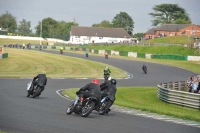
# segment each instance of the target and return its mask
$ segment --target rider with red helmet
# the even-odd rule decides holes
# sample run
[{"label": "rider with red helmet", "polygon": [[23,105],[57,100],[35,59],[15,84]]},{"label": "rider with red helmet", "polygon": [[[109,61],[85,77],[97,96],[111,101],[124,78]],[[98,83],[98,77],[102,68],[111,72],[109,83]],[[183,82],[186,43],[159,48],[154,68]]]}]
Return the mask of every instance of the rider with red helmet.
[{"label": "rider with red helmet", "polygon": [[75,93],[78,95],[79,95],[79,97],[83,98],[87,98],[91,96],[92,96],[96,97],[98,102],[100,102],[101,97],[100,86],[100,81],[98,79],[94,79],[93,81],[92,79],[92,83],[90,83],[85,86],[81,88],[80,89],[80,90]]}]

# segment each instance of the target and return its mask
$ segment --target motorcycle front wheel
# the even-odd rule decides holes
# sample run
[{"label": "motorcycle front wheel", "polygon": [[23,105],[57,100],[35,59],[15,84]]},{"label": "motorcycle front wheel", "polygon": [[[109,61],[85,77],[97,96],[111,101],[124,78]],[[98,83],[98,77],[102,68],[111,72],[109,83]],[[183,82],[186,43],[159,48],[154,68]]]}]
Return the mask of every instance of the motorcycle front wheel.
[{"label": "motorcycle front wheel", "polygon": [[27,97],[29,97],[31,95],[29,91],[27,93]]},{"label": "motorcycle front wheel", "polygon": [[71,114],[74,112],[74,102],[72,102],[68,107],[66,111],[66,114],[70,115]]},{"label": "motorcycle front wheel", "polygon": [[33,98],[37,97],[41,92],[41,88],[39,87],[37,87],[35,92],[33,94]]}]

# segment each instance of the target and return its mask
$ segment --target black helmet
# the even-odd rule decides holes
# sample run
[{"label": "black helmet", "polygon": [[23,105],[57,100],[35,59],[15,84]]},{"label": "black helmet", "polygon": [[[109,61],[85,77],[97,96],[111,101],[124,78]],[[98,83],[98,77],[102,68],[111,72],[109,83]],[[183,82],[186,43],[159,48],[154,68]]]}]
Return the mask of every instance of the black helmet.
[{"label": "black helmet", "polygon": [[110,82],[115,85],[117,84],[117,81],[115,79],[111,79]]}]

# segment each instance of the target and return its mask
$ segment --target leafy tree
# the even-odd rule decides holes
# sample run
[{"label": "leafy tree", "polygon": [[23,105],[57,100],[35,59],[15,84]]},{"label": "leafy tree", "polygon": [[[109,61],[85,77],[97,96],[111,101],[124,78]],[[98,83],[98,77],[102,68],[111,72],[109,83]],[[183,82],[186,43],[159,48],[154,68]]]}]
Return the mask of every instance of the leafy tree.
[{"label": "leafy tree", "polygon": [[[71,26],[77,26],[78,24],[74,22],[57,21],[51,18],[46,18],[42,20],[42,37],[45,38],[57,38],[65,40],[68,40],[70,35],[70,30]],[[41,29],[40,25],[41,21],[40,23],[39,21],[38,26],[34,27],[36,28],[36,33],[39,37],[40,35],[40,29]]]},{"label": "leafy tree", "polygon": [[[164,24],[177,23],[184,23],[182,22],[190,24],[191,22],[190,17],[189,19],[189,15],[184,8],[181,7],[177,4],[159,4],[161,5],[156,5],[153,7],[154,13],[149,13],[149,15],[150,15],[155,19],[153,20],[152,21],[152,26],[156,26],[160,24],[160,25]],[[177,21],[177,20],[181,20],[182,21]]]},{"label": "leafy tree", "polygon": [[143,38],[143,33],[137,33],[133,35],[133,38]]},{"label": "leafy tree", "polygon": [[182,19],[178,19],[176,20],[174,20],[176,21],[172,23],[176,24],[191,24],[191,21],[189,20]]},{"label": "leafy tree", "polygon": [[20,25],[18,25],[18,33],[22,35],[30,35],[32,32],[31,28],[30,30],[31,26],[31,22],[30,21],[26,21],[24,18],[21,22],[20,20]]},{"label": "leafy tree", "polygon": [[113,26],[108,20],[104,20],[99,24],[93,24],[92,27],[105,27],[112,28]]},{"label": "leafy tree", "polygon": [[14,34],[17,28],[17,22],[15,17],[11,15],[7,10],[6,13],[1,15],[0,18],[0,27],[3,28],[7,28],[8,30],[8,32],[13,32]]},{"label": "leafy tree", "polygon": [[58,37],[64,40],[69,40],[70,36],[71,25],[72,26],[77,26],[79,25],[75,22],[69,22],[62,21],[58,22],[59,24],[60,30],[61,28],[60,33],[60,37]]},{"label": "leafy tree", "polygon": [[123,28],[130,34],[128,35],[132,35],[133,30],[134,26],[134,23],[131,17],[125,12],[121,12],[115,16],[112,22],[113,23],[113,27],[118,28]]},{"label": "leafy tree", "polygon": [[58,29],[58,22],[55,20],[51,18],[46,18],[41,21],[43,22],[39,22],[38,25],[38,26],[35,27],[36,31],[36,33],[39,37],[40,35],[41,25],[42,23],[42,36],[43,38],[47,38],[54,37],[54,33],[56,36],[57,31],[58,33],[57,27]]}]

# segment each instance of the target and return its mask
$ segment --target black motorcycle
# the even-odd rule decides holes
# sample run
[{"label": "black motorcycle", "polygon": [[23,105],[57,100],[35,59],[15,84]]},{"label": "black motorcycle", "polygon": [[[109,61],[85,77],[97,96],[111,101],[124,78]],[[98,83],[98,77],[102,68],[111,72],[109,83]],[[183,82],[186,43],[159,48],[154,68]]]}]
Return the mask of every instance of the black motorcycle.
[{"label": "black motorcycle", "polygon": [[110,76],[111,75],[105,74],[104,76],[104,80],[108,80]]},{"label": "black motorcycle", "polygon": [[87,53],[86,55],[87,59],[89,55]]},{"label": "black motorcycle", "polygon": [[110,108],[114,102],[114,97],[110,95],[107,96],[102,98],[100,105],[97,111],[98,111],[100,115],[104,115],[104,114],[109,112]]},{"label": "black motorcycle", "polygon": [[[76,99],[76,100],[71,103],[68,107],[66,111],[66,115],[67,114],[69,115],[73,113],[77,114],[81,114],[82,117],[86,117],[92,112],[96,105],[99,105],[97,104],[97,100],[96,98],[92,96],[84,99],[85,100],[81,100],[81,99],[77,94]],[[81,102],[82,101],[84,102]]]},{"label": "black motorcycle", "polygon": [[145,66],[143,66],[142,69],[145,74],[147,74],[147,67]]},{"label": "black motorcycle", "polygon": [[[27,87],[27,97],[29,97],[30,95],[32,95],[32,98],[39,97],[40,94],[40,95],[44,87],[43,87],[44,86],[39,84],[36,87],[32,88],[32,82],[30,82],[29,84],[27,84],[29,86]],[[31,88],[32,88],[32,89]]]}]

